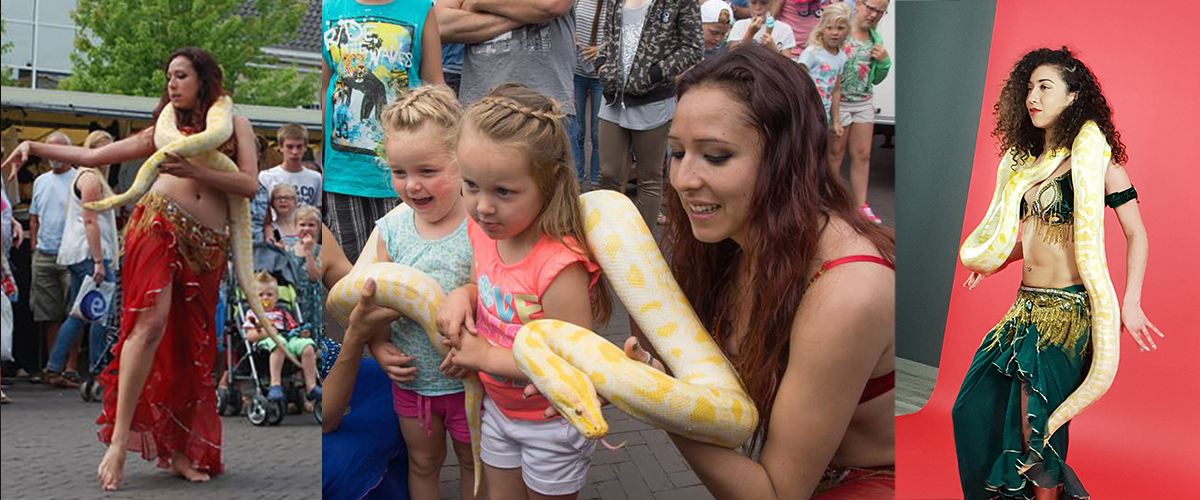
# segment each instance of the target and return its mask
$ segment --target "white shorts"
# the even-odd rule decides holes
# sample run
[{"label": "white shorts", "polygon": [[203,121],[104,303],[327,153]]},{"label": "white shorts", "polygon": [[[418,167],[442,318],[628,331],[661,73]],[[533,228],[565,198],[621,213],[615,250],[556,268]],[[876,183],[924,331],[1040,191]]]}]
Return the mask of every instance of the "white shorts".
[{"label": "white shorts", "polygon": [[543,495],[563,495],[576,493],[584,487],[595,447],[595,441],[586,438],[564,419],[560,418],[544,422],[512,420],[503,415],[491,399],[485,396],[483,404],[481,458],[489,466],[500,469],[521,469],[523,479],[527,487]]},{"label": "white shorts", "polygon": [[839,103],[839,117],[840,123],[844,128],[852,124],[850,123],[874,123],[875,113],[875,109],[871,100],[861,102],[851,103],[843,101]]}]

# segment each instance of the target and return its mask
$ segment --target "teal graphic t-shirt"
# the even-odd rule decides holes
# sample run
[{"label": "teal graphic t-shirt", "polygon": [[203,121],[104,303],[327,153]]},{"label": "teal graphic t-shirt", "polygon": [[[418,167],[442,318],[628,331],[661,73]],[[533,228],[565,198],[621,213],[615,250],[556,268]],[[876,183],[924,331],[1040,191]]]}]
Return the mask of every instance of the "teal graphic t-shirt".
[{"label": "teal graphic t-shirt", "polygon": [[397,0],[381,5],[364,5],[352,0],[325,0],[322,5],[323,57],[332,74],[325,97],[324,135],[324,190],[335,193],[377,198],[391,198],[396,196],[390,184],[389,170],[382,154],[383,132],[380,119],[383,106],[396,100],[403,91],[420,85],[419,72],[423,24],[432,5],[428,0]]}]

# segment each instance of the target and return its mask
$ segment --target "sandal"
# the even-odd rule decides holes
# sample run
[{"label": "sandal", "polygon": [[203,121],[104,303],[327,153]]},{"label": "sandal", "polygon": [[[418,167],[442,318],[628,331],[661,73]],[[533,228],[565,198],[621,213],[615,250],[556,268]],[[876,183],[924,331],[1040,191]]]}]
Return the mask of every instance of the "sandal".
[{"label": "sandal", "polygon": [[47,371],[43,379],[44,383],[58,388],[69,389],[76,389],[80,387],[80,383],[74,381],[64,375],[57,372]]},{"label": "sandal", "polygon": [[0,392],[0,404],[6,404],[10,403],[8,396],[1,391]]},{"label": "sandal", "polygon": [[46,375],[43,371],[38,371],[28,376],[28,381],[33,384],[40,384],[44,382]]}]

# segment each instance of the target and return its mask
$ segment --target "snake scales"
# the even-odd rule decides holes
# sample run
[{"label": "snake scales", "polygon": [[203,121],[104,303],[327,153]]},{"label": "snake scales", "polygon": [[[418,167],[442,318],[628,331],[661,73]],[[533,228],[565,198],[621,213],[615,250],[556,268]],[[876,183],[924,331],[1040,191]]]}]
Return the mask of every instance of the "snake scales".
[{"label": "snake scales", "polygon": [[1111,156],[1111,149],[1099,127],[1092,121],[1085,123],[1074,140],[1069,152],[1064,148],[1048,153],[1042,161],[1029,165],[1015,163],[1011,151],[1004,156],[998,168],[996,188],[990,205],[981,223],[967,238],[960,249],[960,259],[969,270],[985,273],[995,270],[1004,263],[1015,244],[1019,227],[1019,209],[1021,197],[1032,187],[1048,178],[1068,155],[1072,158],[1072,175],[1074,191],[1074,223],[1075,261],[1090,299],[1092,310],[1092,336],[1093,360],[1082,384],[1050,415],[1046,438],[1101,397],[1111,385],[1118,367],[1120,322],[1115,290],[1109,276],[1104,245],[1104,180]]},{"label": "snake scales", "polygon": [[[158,176],[158,167],[167,157],[167,153],[177,154],[184,157],[197,159],[202,164],[218,170],[235,172],[239,167],[229,158],[216,150],[233,135],[232,98],[223,95],[208,109],[205,131],[186,137],[177,127],[174,107],[169,103],[164,107],[155,124],[154,142],[159,149],[142,164],[130,188],[123,193],[85,204],[86,209],[102,211],[135,202],[148,191]],[[267,317],[257,296],[257,283],[254,277],[249,199],[231,193],[227,195],[231,221],[231,238],[234,268],[238,283],[257,318]],[[298,360],[282,346],[286,345],[270,321],[262,321],[261,325],[289,359],[300,365]]]}]

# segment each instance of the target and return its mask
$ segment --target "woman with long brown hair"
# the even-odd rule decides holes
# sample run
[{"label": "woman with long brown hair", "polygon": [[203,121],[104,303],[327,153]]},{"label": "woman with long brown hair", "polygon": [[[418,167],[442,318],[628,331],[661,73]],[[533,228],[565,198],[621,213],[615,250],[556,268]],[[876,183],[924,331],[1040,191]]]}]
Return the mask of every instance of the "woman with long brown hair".
[{"label": "woman with long brown hair", "polygon": [[[127,449],[132,450],[191,481],[204,481],[221,472],[221,424],[216,411],[213,365],[215,358],[215,313],[218,287],[226,264],[228,193],[250,197],[255,192],[257,168],[254,135],[248,120],[239,116],[234,117],[234,136],[219,150],[237,162],[238,172],[219,171],[180,156],[169,154],[151,191],[141,198],[126,228],[122,282],[123,304],[120,339],[114,351],[115,358],[100,378],[105,388],[104,409],[97,421],[102,426],[98,437],[109,446],[98,468],[99,483],[107,491],[120,486]],[[154,114],[156,119],[169,103],[175,108],[179,130],[188,135],[204,131],[208,110],[224,93],[222,71],[212,56],[201,49],[188,46],[167,58],[165,91]],[[27,142],[20,145],[4,163],[23,164],[31,155],[86,166],[110,164],[151,156],[156,150],[153,125],[134,135],[96,150]]]},{"label": "woman with long brown hair", "polygon": [[[740,452],[671,435],[672,440],[709,490],[719,498],[834,498],[851,493],[891,498],[894,490],[894,272],[894,236],[861,216],[842,182],[827,168],[825,108],[812,82],[795,63],[766,48],[752,43],[702,62],[683,75],[675,91],[680,100],[668,139],[672,160],[666,245],[672,271],[695,310],[737,370],[760,415],[759,427]],[[631,356],[643,355],[631,340],[626,346]]]}]

